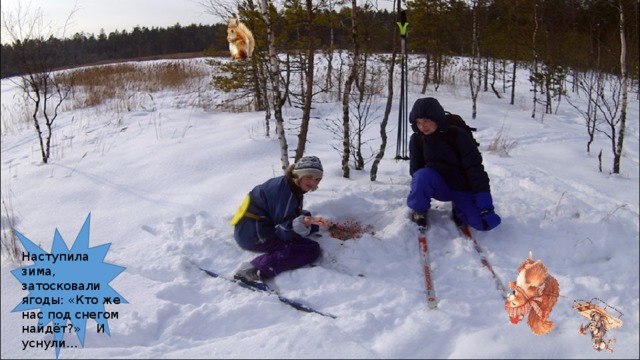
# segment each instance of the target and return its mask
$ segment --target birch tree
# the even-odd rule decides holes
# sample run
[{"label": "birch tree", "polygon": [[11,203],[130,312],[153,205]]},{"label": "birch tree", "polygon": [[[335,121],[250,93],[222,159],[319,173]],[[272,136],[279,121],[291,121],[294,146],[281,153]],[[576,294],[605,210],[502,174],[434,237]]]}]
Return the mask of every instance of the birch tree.
[{"label": "birch tree", "polygon": [[351,27],[351,34],[354,47],[350,72],[346,81],[342,101],[343,125],[343,152],[341,166],[342,164],[342,173],[344,178],[350,178],[350,171],[349,164],[351,144],[350,143],[350,124],[349,108],[352,86],[356,79],[358,73],[359,53],[359,43],[357,37],[358,33],[357,26],[357,4],[356,0],[352,0],[351,13],[352,26]]},{"label": "birch tree", "polygon": [[260,0],[261,10],[266,30],[267,35],[269,64],[268,68],[269,76],[272,88],[272,95],[271,99],[276,125],[276,134],[279,141],[280,149],[280,156],[283,172],[289,167],[288,148],[284,126],[284,121],[282,111],[286,98],[283,97],[280,88],[280,72],[278,55],[276,50],[274,29],[273,28],[269,13],[269,8],[267,0]]},{"label": "birch tree", "polygon": [[532,42],[533,56],[533,60],[530,78],[530,81],[533,85],[533,91],[532,89],[533,97],[533,104],[531,118],[535,119],[536,113],[536,106],[538,102],[538,88],[537,86],[538,82],[535,78],[536,74],[538,74],[538,56],[536,47],[537,39],[537,35],[539,27],[538,20],[537,10],[538,8],[537,1],[533,3],[534,9],[533,15],[534,19],[534,26]]},{"label": "birch tree", "polygon": [[314,13],[314,8],[312,0],[305,0],[306,8],[306,28],[307,32],[306,37],[306,43],[307,47],[306,52],[306,65],[304,70],[305,86],[303,97],[303,111],[300,132],[298,136],[298,143],[295,157],[295,161],[299,160],[304,155],[307,139],[313,96],[314,79],[315,47],[314,42],[315,42],[313,29]]},{"label": "birch tree", "polygon": [[[479,46],[479,30],[478,17],[479,10],[478,1],[474,0],[473,3],[472,46],[472,53],[470,58],[469,73],[469,80],[472,102],[472,119],[477,118],[477,99],[481,85],[481,62]],[[474,77],[477,71],[477,79]]]},{"label": "birch tree", "polygon": [[622,155],[625,131],[628,96],[628,76],[626,66],[626,55],[627,49],[625,31],[625,15],[623,1],[619,0],[619,15],[620,19],[619,23],[621,47],[620,58],[621,80],[621,109],[618,132],[617,143],[615,141],[615,137],[612,139],[614,159],[613,164],[613,173],[617,174],[620,173],[620,161]]}]

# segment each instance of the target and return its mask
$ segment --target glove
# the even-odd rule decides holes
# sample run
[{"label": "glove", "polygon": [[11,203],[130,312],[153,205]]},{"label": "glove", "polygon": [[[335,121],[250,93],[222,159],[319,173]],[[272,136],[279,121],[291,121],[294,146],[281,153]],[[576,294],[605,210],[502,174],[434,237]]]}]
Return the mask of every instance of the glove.
[{"label": "glove", "polygon": [[474,202],[480,213],[484,230],[487,231],[492,229],[498,226],[501,222],[501,218],[494,212],[494,208],[491,194],[488,192],[482,192],[480,193],[474,193],[473,198]]},{"label": "glove", "polygon": [[501,222],[501,218],[492,210],[486,210],[483,212],[481,212],[481,217],[484,230],[485,231],[491,230],[492,229],[498,226]]},{"label": "glove", "polygon": [[[309,234],[311,234],[315,233],[319,231],[319,226],[315,224],[310,225],[310,229]],[[307,210],[304,209],[300,212],[305,216],[311,216],[311,212]]]}]

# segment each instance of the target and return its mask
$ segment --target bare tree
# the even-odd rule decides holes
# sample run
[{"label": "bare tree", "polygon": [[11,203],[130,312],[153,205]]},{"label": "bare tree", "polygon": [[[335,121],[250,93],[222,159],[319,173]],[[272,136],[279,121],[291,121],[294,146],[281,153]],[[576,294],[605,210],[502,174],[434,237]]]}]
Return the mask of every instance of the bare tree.
[{"label": "bare tree", "polygon": [[[588,109],[593,109],[593,116],[590,110],[587,115],[587,122],[590,138],[588,149],[592,140],[591,129],[604,134],[610,141],[613,160],[612,173],[619,175],[625,134],[626,120],[626,112],[628,97],[628,76],[626,66],[626,55],[625,18],[623,3],[619,0],[618,4],[619,18],[619,26],[621,46],[620,51],[620,77],[601,73],[597,75],[596,80],[590,83],[586,81],[580,81],[577,88],[589,96]],[[599,123],[595,122],[598,115],[601,116],[603,127],[598,127]],[[599,168],[602,172],[602,150],[599,156]]]},{"label": "bare tree", "polygon": [[621,47],[620,59],[621,77],[621,105],[619,123],[617,143],[614,143],[613,154],[614,154],[613,173],[617,174],[620,173],[620,162],[622,154],[625,131],[626,123],[626,111],[628,99],[628,76],[626,66],[626,54],[627,50],[625,32],[625,17],[624,8],[622,0],[619,0],[619,9],[620,23],[619,23]]},{"label": "bare tree", "polygon": [[574,78],[574,86],[577,92],[584,95],[588,101],[587,102],[586,109],[581,105],[574,104],[568,96],[567,99],[568,103],[576,109],[581,114],[584,119],[588,135],[587,148],[588,153],[591,149],[591,145],[594,141],[596,129],[598,110],[598,105],[600,97],[598,94],[603,85],[604,74],[596,71],[583,74],[575,73]]},{"label": "bare tree", "polygon": [[260,2],[262,15],[266,30],[268,42],[269,66],[269,76],[272,88],[272,94],[271,98],[276,124],[276,132],[280,145],[280,156],[283,172],[289,167],[288,151],[288,147],[284,129],[284,121],[282,113],[282,108],[286,100],[286,96],[283,96],[280,89],[280,71],[278,55],[276,50],[274,29],[270,17],[267,0],[261,0]]},{"label": "bare tree", "polygon": [[332,74],[333,76],[333,59],[335,48],[335,19],[334,12],[335,4],[332,0],[328,0],[328,11],[330,31],[329,41],[329,45],[325,52],[327,67],[325,79],[325,87],[327,91],[333,87]]},{"label": "bare tree", "polygon": [[363,51],[362,60],[358,77],[355,82],[357,92],[352,95],[353,100],[351,108],[352,120],[350,122],[352,125],[351,153],[354,160],[354,166],[356,170],[363,170],[365,165],[365,157],[363,153],[363,145],[369,141],[362,138],[370,124],[371,114],[376,111],[372,111],[373,100],[382,93],[381,75],[381,70],[374,67],[367,69],[367,62],[370,55]]},{"label": "bare tree", "polygon": [[[495,57],[492,57],[491,60],[491,81],[490,85],[493,92],[499,100],[500,99],[502,98],[499,91],[496,88],[496,82],[498,74],[497,68],[498,66],[503,64],[503,62],[499,62]],[[501,69],[500,73],[504,74],[504,68],[501,68]]]},{"label": "bare tree", "polygon": [[605,125],[604,129],[596,129],[610,139],[613,156],[613,173],[619,173],[619,169],[621,153],[619,153],[619,147],[622,143],[618,137],[624,136],[624,130],[621,123],[622,119],[622,107],[621,94],[623,85],[621,79],[615,76],[611,76],[607,82],[609,89],[600,88],[598,92],[599,99],[597,103],[597,111],[602,115]]},{"label": "bare tree", "polygon": [[261,14],[252,0],[246,0],[246,10],[249,24],[253,30],[256,43],[256,49],[253,54],[251,60],[251,68],[254,69],[253,74],[253,80],[255,92],[256,110],[264,110],[265,137],[269,137],[270,133],[271,108],[269,103],[268,70],[268,64],[266,60],[266,52],[260,51],[261,45],[267,41],[265,28],[262,19]]},{"label": "bare tree", "polygon": [[306,63],[304,76],[305,78],[305,87],[303,97],[303,109],[300,133],[298,136],[298,143],[295,157],[295,161],[298,161],[304,154],[306,145],[313,97],[314,75],[315,51],[313,31],[314,8],[311,0],[306,0],[306,20],[307,36],[306,41],[307,45],[306,56]]},{"label": "bare tree", "polygon": [[[351,92],[349,128],[350,140],[349,138],[350,153],[354,166],[355,170],[363,170],[367,161],[376,155],[371,147],[367,151],[364,147],[373,139],[365,137],[373,115],[377,112],[374,101],[382,92],[383,88],[381,80],[382,78],[382,70],[376,67],[371,67],[367,70],[365,66],[360,66],[361,73],[357,77]],[[342,140],[344,135],[342,119],[332,119],[329,123],[323,126],[332,133],[335,139]],[[341,154],[344,149],[337,145],[332,146]],[[364,60],[362,65],[367,64]]]},{"label": "bare tree", "polygon": [[533,58],[533,62],[531,72],[530,80],[534,86],[532,91],[533,95],[533,106],[531,118],[535,118],[536,114],[536,106],[538,102],[538,90],[537,86],[539,82],[535,78],[536,74],[538,74],[538,56],[536,44],[537,42],[537,35],[539,27],[537,11],[538,7],[537,0],[533,3],[534,9],[533,13],[535,26],[534,27],[532,42]]},{"label": "bare tree", "polygon": [[352,23],[351,32],[354,49],[352,56],[352,62],[350,72],[345,84],[342,102],[343,118],[343,154],[341,163],[342,167],[343,177],[348,178],[350,177],[349,161],[351,145],[350,142],[350,130],[349,109],[352,86],[356,80],[358,74],[359,52],[359,43],[357,38],[358,34],[357,25],[357,4],[356,0],[352,0],[351,9],[351,17]]},{"label": "bare tree", "polygon": [[387,101],[383,117],[380,126],[380,134],[381,142],[379,150],[376,155],[371,167],[370,176],[370,181],[376,181],[378,166],[380,162],[384,157],[387,141],[386,128],[391,110],[393,101],[394,87],[394,74],[398,43],[397,28],[394,28],[393,38],[394,36],[394,46],[389,61],[387,62],[388,66],[387,70]]},{"label": "bare tree", "polygon": [[[58,66],[63,55],[62,50],[51,46],[47,46],[47,39],[53,39],[53,27],[44,24],[44,19],[41,8],[31,13],[29,7],[23,10],[19,3],[13,12],[8,13],[2,12],[2,28],[7,34],[19,56],[20,75],[15,83],[24,93],[31,107],[31,118],[37,134],[43,163],[48,163],[51,156],[51,142],[53,135],[53,125],[59,114],[61,105],[71,92],[71,86],[66,78],[53,70]],[[74,9],[68,17],[62,32],[64,37],[64,30],[74,14]]]},{"label": "bare tree", "polygon": [[199,0],[200,5],[206,10],[204,11],[220,18],[221,21],[226,21],[226,18],[230,16],[234,16],[237,14],[235,12],[239,6],[240,0]]},{"label": "bare tree", "polygon": [[[481,60],[479,46],[479,32],[478,15],[479,11],[478,0],[473,0],[473,14],[472,47],[472,53],[470,58],[469,73],[469,80],[472,102],[472,119],[477,118],[477,99],[481,86]],[[477,81],[475,78],[475,74],[477,71]]]}]

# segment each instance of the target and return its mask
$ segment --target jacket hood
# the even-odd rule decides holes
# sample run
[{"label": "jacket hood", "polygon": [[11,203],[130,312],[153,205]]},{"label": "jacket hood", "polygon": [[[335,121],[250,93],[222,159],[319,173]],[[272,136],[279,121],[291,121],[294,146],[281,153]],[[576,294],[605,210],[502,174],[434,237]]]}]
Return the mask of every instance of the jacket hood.
[{"label": "jacket hood", "polygon": [[414,132],[420,132],[416,125],[416,119],[420,118],[425,119],[431,119],[437,123],[439,132],[443,132],[447,130],[448,126],[445,115],[444,109],[436,99],[431,97],[421,98],[416,100],[410,113],[409,120],[412,128]]}]

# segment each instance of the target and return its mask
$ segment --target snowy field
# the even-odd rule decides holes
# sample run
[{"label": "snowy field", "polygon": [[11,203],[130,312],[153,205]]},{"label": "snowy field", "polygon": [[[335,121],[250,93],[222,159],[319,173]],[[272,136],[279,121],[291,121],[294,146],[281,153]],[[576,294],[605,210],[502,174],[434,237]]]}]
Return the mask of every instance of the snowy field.
[{"label": "snowy field", "polygon": [[[90,247],[110,244],[104,262],[126,268],[108,284],[129,303],[105,306],[119,316],[108,321],[109,335],[96,331],[96,320],[87,320],[83,346],[74,332],[65,334],[59,358],[545,358],[639,359],[639,162],[638,101],[635,93],[630,98],[621,173],[612,175],[610,140],[598,132],[590,153],[586,153],[587,133],[583,118],[564,100],[555,114],[532,119],[529,84],[521,84],[515,106],[489,92],[479,94],[477,120],[471,120],[468,87],[443,87],[426,95],[438,98],[446,110],[462,115],[477,130],[497,212],[504,222],[492,232],[474,234],[503,283],[516,279],[518,265],[532,252],[534,259],[541,259],[560,284],[560,297],[549,318],[556,324],[550,334],[535,336],[525,322],[511,324],[491,274],[481,263],[471,241],[461,237],[449,218],[450,204],[435,202],[429,215],[431,227],[427,230],[438,309],[428,310],[415,226],[410,220],[406,200],[410,182],[408,161],[395,161],[398,106],[395,102],[387,130],[389,141],[375,183],[369,180],[370,161],[364,171],[352,170],[350,179],[341,177],[339,142],[326,125],[342,117],[340,103],[317,104],[313,109],[306,154],[321,157],[325,172],[318,191],[305,195],[305,209],[335,221],[353,220],[374,226],[374,233],[346,241],[334,240],[325,229],[317,239],[324,252],[315,265],[281,274],[270,284],[284,295],[337,317],[331,318],[297,311],[268,295],[252,292],[197,270],[190,261],[228,275],[255,255],[237,247],[229,221],[246,193],[255,185],[281,173],[278,138],[263,136],[264,113],[228,113],[189,106],[198,92],[154,92],[150,105],[119,114],[95,108],[62,112],[55,124],[54,159],[43,165],[32,126],[2,128],[2,204],[9,203],[16,220],[15,229],[46,252],[51,252],[56,229],[70,248],[90,213]],[[15,309],[28,294],[10,271],[26,265],[10,261],[5,255],[2,259],[1,326],[2,358],[55,358],[55,350],[23,345],[53,341],[53,334],[23,332],[23,327],[37,324]],[[588,301],[598,298],[621,312],[622,326],[607,333],[615,352],[593,350],[590,337],[577,332],[588,320],[571,307],[576,299]],[[9,80],[2,80],[2,120],[5,127],[18,104],[17,89]],[[385,100],[380,99],[367,132],[371,149],[379,149],[379,127]],[[485,151],[500,132],[515,144],[508,154]],[[301,110],[286,106],[287,129],[295,128]],[[286,134],[290,151],[296,148],[297,132]],[[410,105],[420,96],[418,84],[408,95]],[[603,150],[603,172],[598,172],[598,151]],[[3,208],[2,223],[6,228],[6,214]]]}]

